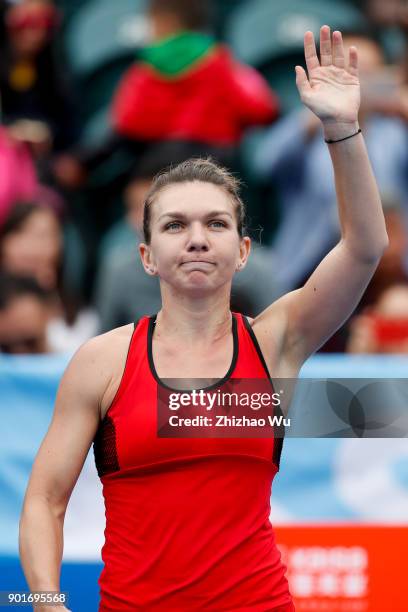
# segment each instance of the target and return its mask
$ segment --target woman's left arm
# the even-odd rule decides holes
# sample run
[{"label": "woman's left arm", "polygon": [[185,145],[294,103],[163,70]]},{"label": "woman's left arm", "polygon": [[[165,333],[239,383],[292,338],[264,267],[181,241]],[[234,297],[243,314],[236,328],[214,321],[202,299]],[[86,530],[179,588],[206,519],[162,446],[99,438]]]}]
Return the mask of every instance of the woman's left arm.
[{"label": "woman's left arm", "polygon": [[320,33],[320,63],[317,55],[312,31],[305,34],[305,54],[308,76],[301,66],[296,66],[296,81],[302,101],[322,120],[325,140],[346,139],[328,145],[333,165],[341,231],[341,239],[322,261],[302,288],[285,295],[255,319],[254,326],[259,328],[261,334],[279,311],[284,317],[283,350],[293,355],[300,364],[323,344],[344,322],[351,314],[360,300],[388,244],[388,240],[380,197],[363,138],[362,133],[347,138],[358,131],[358,113],[360,101],[360,88],[358,76],[358,56],[356,47],[350,47],[348,64],[346,67],[341,32],[335,31],[332,39],[329,26],[322,26]]}]

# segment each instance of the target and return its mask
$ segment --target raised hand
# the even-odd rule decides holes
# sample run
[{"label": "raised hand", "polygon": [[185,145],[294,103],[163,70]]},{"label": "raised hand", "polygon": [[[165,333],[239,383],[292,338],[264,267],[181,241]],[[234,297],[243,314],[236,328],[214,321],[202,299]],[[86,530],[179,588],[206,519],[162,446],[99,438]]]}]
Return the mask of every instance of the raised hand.
[{"label": "raised hand", "polygon": [[302,102],[325,123],[335,122],[342,124],[352,124],[358,121],[358,114],[360,103],[360,86],[358,74],[358,53],[356,47],[350,47],[348,61],[346,62],[341,32],[335,30],[331,36],[329,25],[320,27],[320,63],[317,55],[313,33],[309,30],[304,35],[304,47],[307,72],[300,66],[296,66],[296,83]]}]

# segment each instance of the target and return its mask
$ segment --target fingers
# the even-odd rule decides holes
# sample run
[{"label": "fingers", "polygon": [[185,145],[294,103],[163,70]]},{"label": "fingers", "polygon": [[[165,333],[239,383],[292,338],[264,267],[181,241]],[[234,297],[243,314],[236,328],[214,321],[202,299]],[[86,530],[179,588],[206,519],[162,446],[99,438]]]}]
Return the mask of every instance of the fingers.
[{"label": "fingers", "polygon": [[304,96],[308,93],[311,88],[307,75],[303,67],[299,66],[295,66],[296,76],[296,84],[300,94],[302,101]]},{"label": "fingers", "polygon": [[[313,32],[309,31],[306,32],[304,38],[304,46],[306,63],[309,74],[314,69],[320,66],[327,66],[332,64],[332,47],[330,27],[325,25],[320,28],[320,63],[317,54]],[[337,48],[338,55],[342,51],[338,48]],[[343,56],[344,58],[344,51]]]},{"label": "fingers", "polygon": [[330,26],[325,25],[320,28],[320,62],[321,66],[328,66],[332,64],[332,43],[331,39]]},{"label": "fingers", "polygon": [[[342,35],[340,31],[335,30],[331,36],[330,26],[324,25],[320,29],[320,62],[317,55],[315,42],[313,33],[309,31],[306,32],[304,38],[304,47],[306,64],[309,75],[315,69],[321,66],[328,66],[333,65],[339,68],[346,68],[346,61]],[[358,77],[358,53],[356,47],[350,47],[349,52],[348,65],[347,70],[352,75]]]},{"label": "fingers", "polygon": [[354,45],[349,48],[349,61],[348,72],[352,75],[358,77],[358,54],[357,49]]},{"label": "fingers", "polygon": [[306,31],[304,38],[304,45],[305,59],[307,67],[309,74],[316,68],[320,66],[320,64],[317,56],[315,42],[313,33],[310,31]]},{"label": "fingers", "polygon": [[333,64],[340,68],[344,68],[345,66],[344,48],[343,44],[342,35],[340,31],[333,31]]}]

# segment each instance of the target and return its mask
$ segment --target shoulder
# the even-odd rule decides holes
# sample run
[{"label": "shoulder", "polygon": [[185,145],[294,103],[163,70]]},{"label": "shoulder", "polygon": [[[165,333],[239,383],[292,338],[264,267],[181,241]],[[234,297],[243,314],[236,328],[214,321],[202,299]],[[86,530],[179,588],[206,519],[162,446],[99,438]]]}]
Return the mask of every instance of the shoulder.
[{"label": "shoulder", "polygon": [[96,402],[102,410],[106,402],[110,398],[112,389],[119,383],[122,376],[134,328],[134,324],[128,324],[92,338],[83,344],[73,356],[64,374],[62,384],[70,387],[87,396],[90,401]]},{"label": "shoulder", "polygon": [[88,363],[90,365],[96,362],[108,361],[112,360],[111,353],[117,358],[117,353],[121,351],[126,345],[128,345],[134,329],[134,324],[132,323],[114,329],[102,334],[96,336],[87,341],[81,346],[73,357],[76,361],[80,361],[84,364]]},{"label": "shoulder", "polygon": [[128,67],[128,68],[124,73],[122,77],[122,82],[130,82],[134,80],[138,80],[146,74],[148,70],[148,64],[142,61],[136,61]]},{"label": "shoulder", "polygon": [[227,46],[218,42],[210,48],[210,52],[205,56],[205,60],[202,63],[201,68],[212,73],[217,73],[228,79],[228,82],[235,78],[236,68],[237,61]]}]

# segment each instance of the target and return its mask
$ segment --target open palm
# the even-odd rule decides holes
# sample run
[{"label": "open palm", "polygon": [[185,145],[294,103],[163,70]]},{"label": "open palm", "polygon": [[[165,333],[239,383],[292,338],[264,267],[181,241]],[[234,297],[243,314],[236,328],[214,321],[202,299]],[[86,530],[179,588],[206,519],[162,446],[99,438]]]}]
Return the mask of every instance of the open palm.
[{"label": "open palm", "polygon": [[305,59],[308,73],[300,66],[296,66],[296,83],[303,103],[323,121],[335,121],[343,123],[352,123],[358,120],[358,112],[360,104],[360,85],[358,75],[358,55],[356,47],[350,47],[348,62],[346,63],[341,32],[335,31],[331,37],[329,26],[322,26],[320,33],[320,62],[317,56],[313,33],[309,31],[305,33],[304,40]]}]

